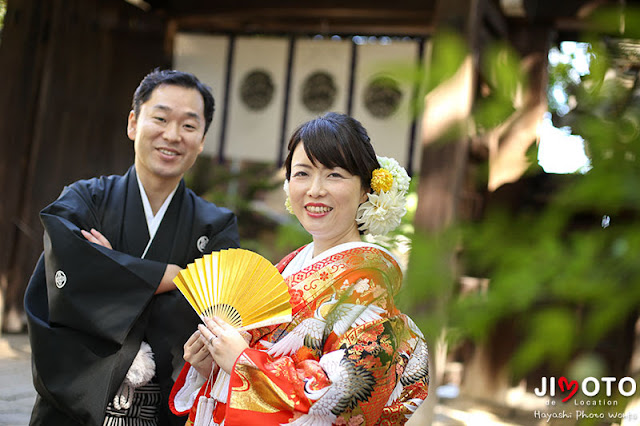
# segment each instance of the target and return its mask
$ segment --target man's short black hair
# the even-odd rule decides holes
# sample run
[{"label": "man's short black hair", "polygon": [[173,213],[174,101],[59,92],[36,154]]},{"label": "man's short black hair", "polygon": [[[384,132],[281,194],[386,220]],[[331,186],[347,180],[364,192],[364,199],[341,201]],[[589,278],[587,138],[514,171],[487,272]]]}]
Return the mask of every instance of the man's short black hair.
[{"label": "man's short black hair", "polygon": [[202,97],[204,102],[205,134],[208,130],[212,120],[215,107],[214,103],[214,99],[210,88],[204,84],[194,75],[190,73],[173,70],[164,70],[156,69],[145,76],[135,91],[132,102],[132,107],[136,119],[139,115],[141,105],[147,101],[151,96],[152,92],[160,85],[173,85],[188,88],[192,88],[198,90]]}]

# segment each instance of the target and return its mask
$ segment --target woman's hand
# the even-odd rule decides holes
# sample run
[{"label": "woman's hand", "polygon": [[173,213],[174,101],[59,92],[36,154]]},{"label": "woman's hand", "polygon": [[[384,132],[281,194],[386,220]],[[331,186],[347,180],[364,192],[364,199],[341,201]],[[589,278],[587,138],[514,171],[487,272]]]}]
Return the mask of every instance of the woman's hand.
[{"label": "woman's hand", "polygon": [[212,357],[207,348],[200,338],[201,334],[199,330],[196,330],[183,346],[184,352],[183,358],[196,369],[197,372],[204,377],[207,378],[211,375],[212,369],[216,367]]},{"label": "woman's hand", "polygon": [[226,372],[230,374],[237,359],[248,346],[243,336],[234,328],[225,322],[218,318],[211,319],[205,316],[204,320],[206,327],[202,324],[198,326],[200,333],[200,339],[206,346],[214,361]]}]

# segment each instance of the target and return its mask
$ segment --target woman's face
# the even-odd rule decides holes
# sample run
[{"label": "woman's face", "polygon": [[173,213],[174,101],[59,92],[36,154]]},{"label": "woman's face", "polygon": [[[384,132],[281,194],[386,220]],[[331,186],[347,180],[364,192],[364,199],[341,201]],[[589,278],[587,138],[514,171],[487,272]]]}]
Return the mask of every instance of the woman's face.
[{"label": "woman's face", "polygon": [[320,245],[326,249],[345,242],[354,241],[359,241],[360,237],[355,219],[358,205],[367,200],[367,195],[361,184],[360,178],[339,167],[333,168],[328,168],[318,162],[314,165],[308,157],[301,141],[294,150],[292,157],[290,183],[290,200],[294,213],[304,228],[312,235],[316,246]]}]

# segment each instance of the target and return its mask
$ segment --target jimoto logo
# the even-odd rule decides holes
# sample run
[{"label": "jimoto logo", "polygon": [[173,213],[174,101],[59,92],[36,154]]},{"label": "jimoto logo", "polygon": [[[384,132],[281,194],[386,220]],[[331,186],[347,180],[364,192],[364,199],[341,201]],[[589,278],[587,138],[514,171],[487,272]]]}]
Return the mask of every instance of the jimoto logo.
[{"label": "jimoto logo", "polygon": [[603,377],[599,378],[593,377],[587,377],[580,383],[576,380],[571,380],[564,376],[557,379],[554,377],[542,377],[540,387],[535,387],[534,394],[540,397],[547,396],[554,397],[557,395],[563,397],[562,402],[566,402],[573,398],[580,390],[583,395],[589,397],[603,396],[611,397],[616,387],[620,395],[627,397],[633,396],[636,392],[637,387],[634,379],[630,377],[624,377],[618,380],[616,377]]}]

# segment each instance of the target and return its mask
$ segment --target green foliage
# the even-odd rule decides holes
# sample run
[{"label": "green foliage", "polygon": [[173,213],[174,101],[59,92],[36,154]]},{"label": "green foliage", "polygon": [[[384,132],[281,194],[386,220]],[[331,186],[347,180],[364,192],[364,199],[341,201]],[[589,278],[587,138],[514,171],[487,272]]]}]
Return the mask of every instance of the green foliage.
[{"label": "green foliage", "polygon": [[[512,210],[500,205],[489,211],[480,223],[468,224],[464,229],[464,257],[468,274],[490,277],[489,291],[454,300],[451,309],[451,325],[467,336],[481,340],[496,332],[501,321],[508,320],[518,324],[519,345],[512,358],[512,371],[516,378],[545,363],[562,369],[578,353],[592,351],[608,333],[622,326],[629,317],[635,315],[640,298],[640,266],[634,258],[640,246],[639,227],[635,220],[640,209],[640,200],[634,188],[640,178],[640,170],[635,160],[640,140],[624,147],[625,155],[619,151],[622,147],[607,123],[587,112],[583,127],[576,127],[575,131],[589,130],[589,142],[607,146],[605,158],[592,155],[594,167],[586,176],[550,177],[559,182],[557,193],[541,208]],[[603,229],[601,223],[606,214],[612,223]]]},{"label": "green foliage", "polygon": [[276,248],[282,252],[287,253],[292,251],[306,244],[310,243],[312,239],[310,235],[302,226],[296,218],[293,215],[292,218],[289,222],[284,224],[279,227],[275,242]]},{"label": "green foliage", "polygon": [[204,156],[200,156],[185,178],[188,186],[207,200],[231,210],[236,213],[242,247],[255,251],[274,262],[278,261],[282,253],[271,243],[275,236],[275,230],[281,218],[264,210],[256,208],[256,201],[265,198],[266,194],[282,185],[274,176],[277,170],[273,164],[251,163],[228,163],[220,164],[214,159]]},{"label": "green foliage", "polygon": [[599,35],[622,36],[632,39],[640,39],[640,8],[636,7],[628,7],[624,8],[614,5],[606,5],[598,9],[597,13],[593,13],[590,18],[590,27],[595,29]]},{"label": "green foliage", "polygon": [[481,129],[489,130],[501,124],[515,112],[518,95],[525,91],[527,85],[526,76],[521,72],[520,59],[513,49],[506,43],[501,42],[489,46],[483,56],[481,74],[490,91],[489,95],[476,101],[474,108],[474,115],[476,123]]},{"label": "green foliage", "polygon": [[6,15],[7,1],[8,0],[0,0],[0,37],[1,39],[2,32],[4,25],[4,20]]},{"label": "green foliage", "polygon": [[[573,134],[584,138],[592,168],[585,174],[563,175],[545,175],[532,157],[532,167],[522,179],[516,191],[505,198],[498,190],[479,221],[459,223],[439,233],[412,235],[411,251],[405,286],[398,298],[399,306],[413,316],[432,342],[446,329],[449,337],[460,341],[466,339],[489,343],[494,338],[512,339],[515,343],[507,357],[514,380],[521,379],[536,368],[546,368],[550,375],[578,371],[582,374],[602,375],[624,370],[624,365],[605,365],[599,348],[635,320],[640,302],[640,263],[636,260],[640,247],[640,225],[637,220],[640,212],[640,98],[636,95],[639,79],[638,73],[613,76],[622,68],[619,57],[613,57],[611,39],[605,44],[602,38],[592,35],[588,38],[589,72],[578,76],[571,63],[559,63],[549,69],[550,85],[562,88],[575,102],[567,114],[554,120],[570,126]],[[528,85],[519,57],[509,46],[499,43],[486,50],[481,67],[482,82],[490,89],[474,106],[473,116],[478,133],[489,131],[509,119],[518,107],[518,98]],[[429,90],[454,73],[466,51],[455,36],[448,34],[434,39],[434,58],[425,87]],[[475,277],[489,280],[488,288],[462,292],[457,277]],[[637,11],[630,11],[626,16],[627,37],[631,22],[638,24]],[[560,107],[550,95],[550,110],[556,113]],[[513,335],[502,334],[505,323],[513,328]],[[614,345],[633,344],[614,340]]]},{"label": "green foliage", "polygon": [[[511,372],[519,378],[534,368],[544,365],[557,371],[565,371],[579,354],[595,353],[600,342],[635,316],[640,299],[640,266],[635,259],[640,242],[637,218],[640,208],[640,197],[637,187],[640,177],[640,127],[637,120],[639,99],[633,99],[629,85],[610,77],[611,58],[601,43],[592,42],[590,72],[578,84],[568,81],[569,65],[561,64],[552,73],[556,83],[571,86],[578,104],[567,116],[574,134],[581,135],[586,141],[593,167],[586,175],[562,176],[546,176],[546,180],[553,183],[553,192],[531,195],[547,199],[534,207],[498,205],[487,211],[481,222],[463,225],[464,265],[468,274],[489,277],[489,291],[454,299],[450,309],[450,325],[464,335],[480,340],[500,332],[497,327],[506,320],[516,324],[518,344],[511,358]],[[536,166],[534,176],[543,174]],[[609,217],[611,222],[603,222],[603,217]],[[510,81],[504,93],[509,93]],[[521,204],[528,198],[523,194]]]},{"label": "green foliage", "polygon": [[459,69],[465,59],[469,57],[469,51],[464,41],[457,33],[450,31],[443,31],[436,34],[429,42],[431,48],[430,59],[428,68],[421,64],[408,63],[404,61],[390,61],[376,64],[378,72],[403,83],[407,86],[417,89],[412,94],[410,102],[411,116],[415,118],[419,118],[423,111],[425,95],[439,85],[453,76]]},{"label": "green foliage", "polygon": [[405,282],[396,298],[396,302],[401,310],[410,314],[414,320],[425,334],[430,344],[434,343],[444,327],[449,323],[449,308],[452,298],[453,267],[454,260],[452,256],[456,239],[448,233],[444,233],[438,237],[421,233],[411,234],[411,250],[408,263],[408,268],[405,275]]},{"label": "green foliage", "polygon": [[539,365],[546,361],[550,361],[556,368],[561,367],[568,361],[573,349],[577,335],[574,312],[570,309],[559,307],[550,307],[533,313],[527,329],[528,338],[517,349],[512,360],[512,373],[517,377],[521,376],[533,365]]},{"label": "green foliage", "polygon": [[424,106],[424,86],[428,77],[427,71],[424,66],[412,64],[405,61],[393,61],[377,65],[380,73],[390,77],[394,80],[401,82],[408,87],[413,88],[411,92],[412,97],[409,103],[410,113],[412,118],[418,118],[423,110]]},{"label": "green foliage", "polygon": [[462,38],[455,32],[444,31],[436,34],[431,41],[432,48],[431,59],[428,72],[425,74],[426,80],[423,86],[426,94],[435,88],[440,84],[453,76],[460,68],[463,62],[469,55],[469,50]]}]

